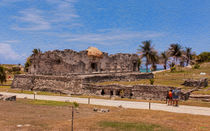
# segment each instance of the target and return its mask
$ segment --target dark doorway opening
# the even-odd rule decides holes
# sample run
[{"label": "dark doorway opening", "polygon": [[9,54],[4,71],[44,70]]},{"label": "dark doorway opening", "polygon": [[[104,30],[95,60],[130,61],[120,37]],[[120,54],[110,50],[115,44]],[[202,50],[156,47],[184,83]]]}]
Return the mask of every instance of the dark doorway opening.
[{"label": "dark doorway opening", "polygon": [[91,63],[91,68],[93,72],[97,72],[98,71],[97,64],[98,63]]},{"label": "dark doorway opening", "polygon": [[113,90],[111,90],[110,93],[111,97],[113,94]]},{"label": "dark doorway opening", "polygon": [[101,94],[102,95],[104,95],[105,94],[104,89],[102,89]]},{"label": "dark doorway opening", "polygon": [[117,90],[116,93],[117,96],[120,96],[120,90]]},{"label": "dark doorway opening", "polygon": [[137,63],[133,63],[133,71],[137,71]]}]

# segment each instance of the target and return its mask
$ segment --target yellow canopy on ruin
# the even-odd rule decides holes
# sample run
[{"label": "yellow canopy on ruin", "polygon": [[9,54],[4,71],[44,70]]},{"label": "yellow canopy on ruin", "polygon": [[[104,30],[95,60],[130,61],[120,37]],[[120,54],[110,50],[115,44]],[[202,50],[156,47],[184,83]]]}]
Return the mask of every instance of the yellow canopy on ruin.
[{"label": "yellow canopy on ruin", "polygon": [[103,55],[103,54],[100,50],[95,47],[90,47],[86,50],[88,51],[87,55],[89,56],[98,57],[102,57]]}]

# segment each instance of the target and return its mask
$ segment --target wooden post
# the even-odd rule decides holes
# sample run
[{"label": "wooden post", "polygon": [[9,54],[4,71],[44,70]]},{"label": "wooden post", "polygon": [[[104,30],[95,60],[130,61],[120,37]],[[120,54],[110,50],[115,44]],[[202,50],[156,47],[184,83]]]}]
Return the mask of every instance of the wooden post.
[{"label": "wooden post", "polygon": [[151,108],[151,102],[149,100],[149,111]]},{"label": "wooden post", "polygon": [[88,104],[90,104],[90,97],[88,97]]},{"label": "wooden post", "polygon": [[35,96],[37,93],[38,92],[34,92],[34,99],[35,101]]},{"label": "wooden post", "polygon": [[71,131],[73,131],[73,125],[74,113],[74,106],[72,106],[72,121],[71,125],[72,123],[71,127]]}]

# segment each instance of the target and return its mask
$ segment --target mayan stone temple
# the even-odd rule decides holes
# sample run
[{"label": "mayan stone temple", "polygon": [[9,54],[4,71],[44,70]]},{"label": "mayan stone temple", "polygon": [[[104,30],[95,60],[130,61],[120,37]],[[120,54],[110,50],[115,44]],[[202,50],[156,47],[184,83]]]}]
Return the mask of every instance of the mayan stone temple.
[{"label": "mayan stone temple", "polygon": [[120,85],[98,85],[97,83],[109,81],[136,81],[142,79],[149,79],[153,78],[153,73],[141,73],[139,70],[139,56],[136,54],[126,54],[120,53],[112,55],[108,55],[108,53],[102,52],[95,47],[91,47],[86,50],[78,52],[71,50],[67,49],[63,51],[56,50],[43,53],[34,54],[30,56],[30,61],[31,63],[28,69],[28,74],[16,75],[14,79],[12,84],[12,88],[17,88],[26,90],[41,91],[45,91],[58,92],[71,95],[107,95],[120,96],[120,92],[124,91],[123,92],[124,97],[131,97],[145,99],[145,98],[160,99],[164,99],[165,94],[168,88],[155,86],[151,88],[150,85],[145,86],[145,85],[126,86]]}]

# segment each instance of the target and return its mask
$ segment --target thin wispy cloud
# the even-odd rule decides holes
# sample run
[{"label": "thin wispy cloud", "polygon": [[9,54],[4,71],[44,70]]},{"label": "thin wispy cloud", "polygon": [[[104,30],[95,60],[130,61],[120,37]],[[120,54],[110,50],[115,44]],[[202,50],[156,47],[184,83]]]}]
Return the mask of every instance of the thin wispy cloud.
[{"label": "thin wispy cloud", "polygon": [[3,43],[19,43],[21,41],[17,40],[7,40],[5,41],[1,42]]},{"label": "thin wispy cloud", "polygon": [[0,57],[5,59],[8,60],[20,60],[21,59],[21,55],[20,55],[14,51],[10,45],[11,44],[1,43],[0,44]]},{"label": "thin wispy cloud", "polygon": [[51,26],[49,22],[48,23],[42,15],[44,13],[40,10],[36,9],[25,9],[27,10],[20,11],[20,16],[15,16],[14,18],[20,22],[22,23],[19,25],[14,26],[13,29],[20,30],[34,31],[39,30],[46,30],[51,28]]},{"label": "thin wispy cloud", "polygon": [[[94,43],[104,45],[112,45],[122,43],[126,41],[132,40],[145,39],[151,39],[159,37],[163,37],[165,35],[164,33],[148,31],[139,32],[137,31],[131,31],[113,30],[100,30],[100,32],[99,33],[95,33],[89,34],[91,33],[83,34],[64,34],[58,35],[63,38],[68,42],[72,42],[89,43]],[[106,32],[103,32],[104,31]]]},{"label": "thin wispy cloud", "polygon": [[12,26],[12,29],[16,30],[27,31],[38,31],[55,29],[55,30],[60,28],[61,26],[66,27],[78,27],[78,25],[81,26],[81,24],[76,21],[79,16],[78,14],[77,16],[74,6],[74,2],[75,4],[76,0],[46,0],[44,1],[48,4],[49,8],[48,10],[42,9],[41,9],[37,7],[30,8],[19,11],[17,16],[12,17],[16,19],[16,24]]}]

